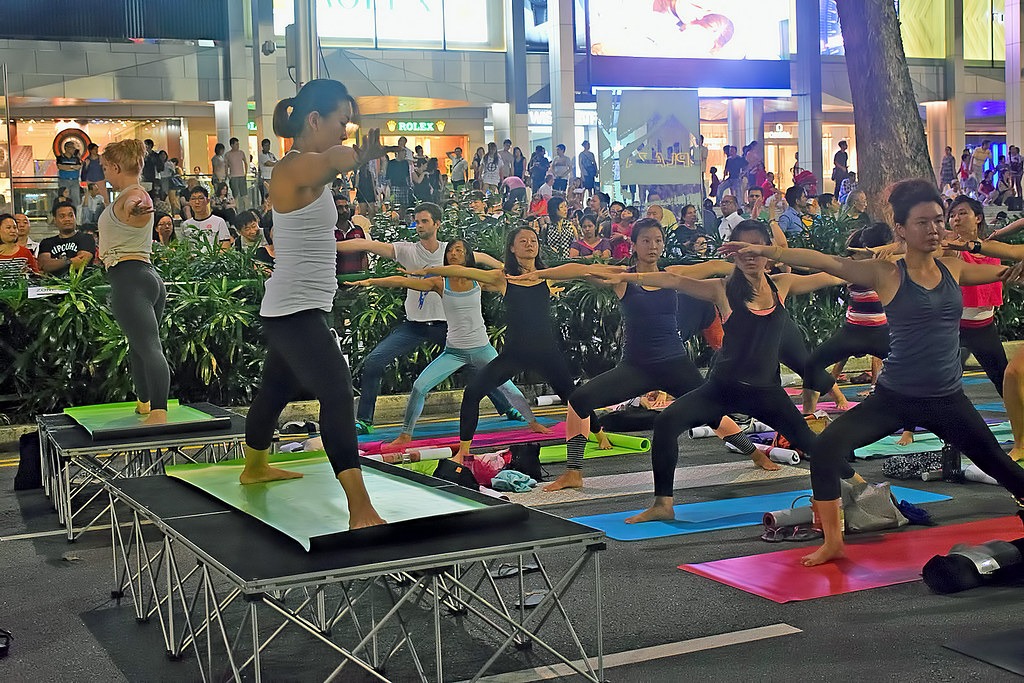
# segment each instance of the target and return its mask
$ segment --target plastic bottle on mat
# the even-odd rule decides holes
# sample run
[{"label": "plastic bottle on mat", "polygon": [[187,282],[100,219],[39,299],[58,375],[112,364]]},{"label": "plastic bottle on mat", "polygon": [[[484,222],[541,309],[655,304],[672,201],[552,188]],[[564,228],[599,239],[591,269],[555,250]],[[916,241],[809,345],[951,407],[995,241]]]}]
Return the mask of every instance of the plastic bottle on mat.
[{"label": "plastic bottle on mat", "polygon": [[954,483],[963,483],[964,479],[962,468],[960,451],[953,444],[945,443],[941,451],[942,477],[944,481]]},{"label": "plastic bottle on mat", "polygon": [[[823,530],[820,518],[817,509],[812,505],[812,528],[820,532]],[[839,512],[840,524],[845,531],[845,513],[842,499],[839,500]]]}]

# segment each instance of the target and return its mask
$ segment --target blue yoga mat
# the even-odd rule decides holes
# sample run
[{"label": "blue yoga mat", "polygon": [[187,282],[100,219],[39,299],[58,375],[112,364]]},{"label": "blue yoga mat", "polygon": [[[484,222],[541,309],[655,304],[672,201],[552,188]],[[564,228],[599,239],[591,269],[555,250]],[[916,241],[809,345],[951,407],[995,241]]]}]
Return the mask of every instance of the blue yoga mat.
[{"label": "blue yoga mat", "polygon": [[[417,424],[414,434],[414,439],[422,439],[457,435],[459,431],[459,419],[454,419],[431,422],[421,422]],[[526,427],[527,423],[496,416],[489,416],[480,419],[477,434],[498,432],[511,429],[518,429]],[[359,443],[383,441],[391,441],[398,437],[402,430],[401,425],[389,427],[377,427],[372,433],[358,436]],[[547,426],[552,426],[560,421],[548,417],[538,416],[538,422]]]},{"label": "blue yoga mat", "polygon": [[1004,403],[1000,401],[1000,402],[983,403],[975,404],[976,410],[987,412],[991,412],[1006,413],[1006,409]]},{"label": "blue yoga mat", "polygon": [[[676,505],[675,512],[676,520],[672,522],[649,522],[638,524],[625,524],[626,519],[640,512],[640,510],[572,518],[571,520],[605,532],[609,538],[621,541],[634,541],[757,525],[762,523],[764,513],[791,507],[804,507],[810,505],[811,489],[780,493]],[[926,503],[950,500],[950,496],[908,488],[894,486],[890,489],[897,500],[905,500],[915,505]]]}]

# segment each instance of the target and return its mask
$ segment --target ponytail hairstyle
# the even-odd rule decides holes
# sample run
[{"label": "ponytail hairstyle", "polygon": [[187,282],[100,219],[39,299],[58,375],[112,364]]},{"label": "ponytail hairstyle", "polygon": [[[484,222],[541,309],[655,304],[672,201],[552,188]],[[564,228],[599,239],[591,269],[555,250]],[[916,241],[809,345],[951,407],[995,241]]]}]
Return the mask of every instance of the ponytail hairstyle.
[{"label": "ponytail hairstyle", "polygon": [[302,134],[307,124],[308,116],[314,112],[326,116],[336,111],[340,105],[347,102],[351,105],[353,112],[352,121],[358,120],[358,108],[356,102],[343,83],[329,79],[315,79],[306,83],[295,96],[281,100],[275,107],[273,115],[273,129],[276,135],[283,138],[295,138]]},{"label": "ponytail hairstyle", "polygon": [[[754,289],[743,273],[737,267],[726,283],[726,294],[731,307],[735,309],[744,306],[754,298]],[[772,244],[772,236],[768,225],[758,220],[752,220],[748,219],[740,222],[734,229],[730,238],[734,241],[747,241],[740,235],[747,235],[760,238],[761,243],[768,245]]]},{"label": "ponytail hairstyle", "polygon": [[107,144],[101,156],[109,163],[116,165],[125,173],[132,174],[140,174],[146,153],[144,143],[136,139],[125,139]]}]

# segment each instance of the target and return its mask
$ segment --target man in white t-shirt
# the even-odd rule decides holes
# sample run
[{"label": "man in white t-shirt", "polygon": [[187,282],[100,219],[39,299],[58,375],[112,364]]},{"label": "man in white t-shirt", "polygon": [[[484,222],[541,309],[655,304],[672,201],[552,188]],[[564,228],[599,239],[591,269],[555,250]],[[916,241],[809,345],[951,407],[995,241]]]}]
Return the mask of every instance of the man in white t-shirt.
[{"label": "man in white t-shirt", "polygon": [[189,190],[189,204],[194,216],[182,223],[183,232],[189,239],[195,242],[205,241],[210,244],[215,246],[219,244],[222,250],[228,250],[231,246],[231,236],[226,223],[223,218],[212,214],[209,198],[209,193],[205,187],[198,185]]},{"label": "man in white t-shirt", "polygon": [[[376,402],[384,370],[397,359],[407,356],[425,342],[444,348],[447,333],[447,325],[440,296],[436,293],[407,290],[405,302],[406,320],[401,323],[364,358],[361,373],[361,390],[357,412],[357,430],[363,434],[372,432]],[[421,203],[416,208],[415,216],[418,241],[388,243],[367,239],[353,239],[337,243],[339,253],[366,252],[397,261],[403,269],[412,271],[443,265],[444,255],[447,243],[438,241],[437,234],[442,216],[442,209],[434,203]],[[521,419],[504,398],[496,391],[490,394],[491,401],[499,411],[513,419]],[[474,252],[477,266],[502,268],[501,262],[481,252]]]},{"label": "man in white t-shirt", "polygon": [[467,161],[463,156],[463,151],[461,147],[456,147],[453,152],[450,158],[452,164],[450,174],[450,179],[456,194],[460,192],[466,184],[468,167]]},{"label": "man in white t-shirt", "polygon": [[732,195],[727,194],[723,196],[720,204],[723,215],[719,225],[719,233],[724,241],[729,241],[733,231],[737,225],[745,219],[739,210],[739,206],[737,198]]}]

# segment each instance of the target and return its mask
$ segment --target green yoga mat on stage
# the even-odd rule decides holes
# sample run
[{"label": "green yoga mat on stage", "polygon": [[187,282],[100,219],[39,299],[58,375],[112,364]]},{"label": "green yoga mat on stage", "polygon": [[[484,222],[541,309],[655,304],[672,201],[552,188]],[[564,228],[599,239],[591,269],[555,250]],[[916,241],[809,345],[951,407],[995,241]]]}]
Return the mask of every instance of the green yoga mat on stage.
[{"label": "green yoga mat on stage", "polygon": [[[320,451],[271,457],[271,462],[291,471],[302,473],[304,478],[242,486],[238,483],[244,460],[236,459],[214,464],[191,464],[168,466],[166,472],[168,476],[182,480],[292,538],[309,551],[317,539],[348,532],[349,520],[345,496],[324,453]],[[487,504],[365,466],[362,471],[366,488],[377,512],[390,523],[485,509]]]},{"label": "green yoga mat on stage", "polygon": [[[938,451],[942,449],[944,443],[932,432],[915,433],[914,442],[907,446],[895,445],[900,436],[888,436],[874,443],[856,450],[854,455],[859,459],[869,459],[890,456],[900,454],[908,454]],[[999,442],[1013,441],[1012,431],[1009,422],[1004,422],[989,426]]]},{"label": "green yoga mat on stage", "polygon": [[189,431],[230,424],[230,418],[212,415],[187,405],[180,405],[177,399],[170,399],[168,403],[167,424],[147,425],[143,424],[148,417],[134,413],[136,402],[126,402],[73,407],[64,409],[64,413],[73,419],[94,438],[101,439],[121,436],[130,437]]}]

